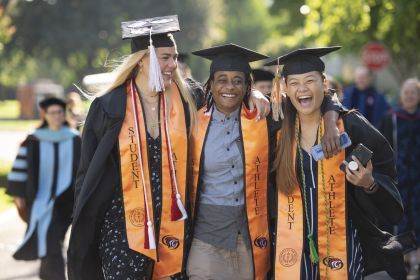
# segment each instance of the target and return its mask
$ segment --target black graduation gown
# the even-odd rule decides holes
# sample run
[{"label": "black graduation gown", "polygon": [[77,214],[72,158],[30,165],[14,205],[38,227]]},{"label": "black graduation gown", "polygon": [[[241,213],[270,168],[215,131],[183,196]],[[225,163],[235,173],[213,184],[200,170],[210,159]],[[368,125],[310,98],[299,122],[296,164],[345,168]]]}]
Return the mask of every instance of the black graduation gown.
[{"label": "black graduation gown", "polygon": [[357,111],[353,111],[343,116],[343,119],[346,130],[352,140],[352,145],[345,150],[348,155],[358,143],[362,143],[372,151],[373,176],[379,187],[378,191],[372,194],[368,194],[360,188],[348,183],[349,197],[349,214],[360,234],[365,270],[365,276],[378,271],[387,271],[389,275],[395,279],[405,279],[405,273],[403,258],[403,245],[395,241],[395,237],[388,233],[380,230],[375,224],[398,224],[403,216],[403,208],[400,195],[396,186],[397,176],[393,151],[389,144],[383,135],[375,128]]},{"label": "black graduation gown", "polygon": [[[76,199],[73,218],[72,231],[68,252],[68,273],[69,279],[80,280],[103,279],[101,264],[98,247],[100,227],[104,217],[105,212],[111,201],[116,188],[121,188],[120,160],[118,142],[119,133],[124,120],[126,109],[126,93],[125,84],[113,90],[109,93],[94,100],[88,114],[83,132],[82,143],[82,154],[75,187],[75,195]],[[187,131],[190,117],[187,103],[183,102],[187,126]],[[190,202],[186,201],[187,210]],[[188,246],[184,246],[186,251]]]},{"label": "black graduation gown", "polygon": [[[67,189],[55,198],[51,220],[49,224],[46,237],[47,255],[62,254],[60,244],[64,238],[66,232],[71,223],[71,218],[74,200],[74,181],[80,157],[81,142],[79,136],[75,135],[72,140],[73,144],[73,156],[71,180],[70,184]],[[24,160],[27,164],[26,168],[13,168],[12,172],[22,173],[27,174],[27,179],[23,181],[10,179],[9,177],[7,193],[12,196],[24,198],[27,206],[28,228],[31,223],[31,210],[38,192],[38,183],[40,164],[40,141],[35,135],[29,135],[20,147],[27,151],[24,156],[18,155],[16,160]],[[18,248],[13,257],[19,260],[33,260],[38,259],[37,231],[35,230],[28,241]]]},{"label": "black graduation gown", "polygon": [[373,172],[373,176],[379,187],[378,191],[372,194],[368,194],[359,187],[353,185],[347,181],[348,197],[348,214],[354,225],[358,231],[362,249],[365,276],[380,271],[387,271],[389,275],[395,279],[405,279],[405,273],[403,259],[403,245],[396,241],[395,237],[388,233],[380,230],[375,224],[379,222],[385,222],[389,224],[398,224],[403,215],[403,208],[400,196],[396,186],[397,177],[394,158],[392,149],[385,138],[357,111],[352,111],[342,115],[345,129],[352,141],[352,145],[346,149],[346,155],[350,154],[358,143],[362,143],[373,152],[372,163],[374,167]]},{"label": "black graduation gown", "polygon": [[[120,164],[118,141],[119,133],[125,116],[126,106],[125,84],[118,87],[107,94],[98,98],[93,101],[88,114],[83,132],[82,143],[82,152],[79,170],[76,177],[75,192],[76,198],[73,217],[72,232],[68,252],[68,273],[69,279],[79,280],[86,279],[103,279],[98,251],[99,230],[106,210],[111,201],[116,187],[121,185]],[[198,108],[204,105],[203,92],[199,84],[190,79],[186,80]],[[272,137],[270,145],[275,145],[275,132],[280,126],[271,120],[269,125]],[[183,102],[186,115],[187,131],[190,117],[187,104]],[[338,111],[341,106],[333,102],[333,109]],[[186,200],[187,211],[189,211],[190,201]],[[188,243],[184,248],[189,249]]]},{"label": "black graduation gown", "polygon": [[[380,271],[387,271],[389,275],[395,279],[405,279],[406,272],[404,268],[403,255],[404,250],[414,245],[411,241],[405,242],[399,241],[397,237],[379,229],[375,224],[383,222],[390,224],[398,224],[403,215],[403,208],[400,195],[396,186],[396,180],[397,176],[395,166],[393,151],[386,139],[357,111],[343,112],[342,116],[345,128],[352,141],[352,145],[346,149],[346,155],[350,154],[358,143],[362,143],[373,152],[372,162],[374,167],[373,172],[373,177],[380,187],[376,193],[369,194],[348,182],[348,214],[358,231],[362,249],[364,265],[364,276]],[[277,196],[276,193],[271,201],[270,211],[274,221],[277,214]],[[272,174],[271,180],[275,183],[275,174]]]}]

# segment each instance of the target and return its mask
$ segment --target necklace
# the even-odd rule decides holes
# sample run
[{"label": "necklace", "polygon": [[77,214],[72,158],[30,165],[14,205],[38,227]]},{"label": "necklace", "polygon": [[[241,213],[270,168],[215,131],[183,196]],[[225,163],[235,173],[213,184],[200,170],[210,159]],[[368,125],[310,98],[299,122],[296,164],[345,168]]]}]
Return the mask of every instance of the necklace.
[{"label": "necklace", "polygon": [[[296,116],[295,134],[298,138],[297,143],[300,167],[301,179],[303,192],[305,213],[305,218],[309,232],[307,236],[309,242],[310,254],[310,259],[313,264],[319,264],[319,256],[317,252],[313,238],[313,233],[310,228],[308,209],[308,206],[306,196],[306,188],[305,176],[303,168],[303,155],[301,145],[301,139],[300,122],[298,116]],[[326,235],[327,243],[327,259],[329,258],[330,250],[329,235],[329,231],[330,227],[329,222],[327,211],[327,203],[326,190],[324,176],[324,172],[323,159],[320,163],[321,167],[322,189],[324,202],[325,218],[325,225],[327,229],[327,237]],[[320,119],[318,129],[318,143],[323,135],[322,120],[322,115],[320,115]],[[328,265],[326,268],[326,280],[328,277]]]},{"label": "necklace", "polygon": [[142,98],[142,102],[143,102],[149,106],[146,107],[145,105],[145,108],[150,107],[150,108],[152,111],[156,111],[156,108],[159,103],[159,98],[157,98],[152,101],[150,101],[144,98]]}]

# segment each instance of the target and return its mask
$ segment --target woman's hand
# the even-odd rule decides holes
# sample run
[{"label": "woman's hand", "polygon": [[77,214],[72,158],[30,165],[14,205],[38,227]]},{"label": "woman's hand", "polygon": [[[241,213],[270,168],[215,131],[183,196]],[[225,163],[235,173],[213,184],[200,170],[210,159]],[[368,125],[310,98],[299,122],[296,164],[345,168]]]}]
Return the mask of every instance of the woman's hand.
[{"label": "woman's hand", "polygon": [[28,222],[28,214],[26,202],[25,198],[19,197],[15,197],[14,201],[18,211],[18,213],[20,217],[23,221]]},{"label": "woman's hand", "polygon": [[258,112],[257,119],[258,122],[261,119],[266,117],[270,112],[270,103],[268,99],[259,91],[254,89],[252,89],[250,96],[249,103],[249,107],[251,112],[253,112],[256,107],[257,110],[257,114]]},{"label": "woman's hand", "polygon": [[372,172],[373,168],[371,160],[368,162],[366,167],[363,166],[358,159],[354,156],[352,156],[353,161],[357,164],[351,163],[349,166],[349,162],[343,161],[346,166],[346,179],[351,183],[356,186],[363,188],[366,192],[370,192],[374,191],[370,188],[375,185],[374,184],[374,179],[372,175]]},{"label": "woman's hand", "polygon": [[325,132],[321,140],[322,147],[324,155],[326,159],[330,158],[335,155],[341,150],[340,141],[340,135],[339,130],[337,126],[337,122],[339,115],[336,111],[329,111],[325,113],[324,121],[325,119]]}]

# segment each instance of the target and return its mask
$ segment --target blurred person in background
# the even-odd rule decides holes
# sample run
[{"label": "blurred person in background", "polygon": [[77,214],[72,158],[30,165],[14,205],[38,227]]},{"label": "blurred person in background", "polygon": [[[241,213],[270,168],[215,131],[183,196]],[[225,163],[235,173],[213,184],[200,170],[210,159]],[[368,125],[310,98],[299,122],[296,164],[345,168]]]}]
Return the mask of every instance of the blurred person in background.
[{"label": "blurred person in background", "polygon": [[180,53],[178,56],[178,68],[182,77],[185,79],[186,78],[188,78],[192,79],[192,76],[191,69],[188,64],[188,61],[189,57],[187,53]]},{"label": "blurred person in background", "polygon": [[[397,167],[398,181],[398,188],[401,195],[405,211],[403,220],[398,227],[398,232],[414,231],[418,243],[420,240],[420,144],[420,111],[419,107],[420,97],[420,90],[418,78],[411,78],[404,81],[400,90],[400,104],[384,117],[379,129],[387,139],[393,148],[395,153]],[[406,261],[411,266],[409,279],[420,279],[420,249],[416,249],[418,250],[407,255]]]},{"label": "blurred person in background", "polygon": [[80,129],[86,116],[83,110],[83,106],[81,98],[79,93],[73,91],[68,93],[66,97],[67,111],[67,119],[71,127],[72,127],[78,130]]},{"label": "blurred person in background", "polygon": [[344,91],[343,105],[349,109],[358,109],[366,119],[376,127],[378,126],[383,116],[390,108],[382,92],[376,89],[373,83],[373,74],[366,66],[360,66],[355,69],[354,76],[354,85],[347,88]]},{"label": "blurred person in background", "polygon": [[258,69],[253,69],[252,72],[253,84],[254,88],[258,90],[268,97],[269,97],[273,87],[273,83],[274,75],[273,73],[267,70],[260,68]]},{"label": "blurred person in background", "polygon": [[327,82],[328,80],[328,85],[329,89],[333,90],[339,100],[342,101],[344,96],[343,95],[343,89],[341,83],[336,79],[332,76],[327,74],[326,76]]},{"label": "blurred person in background", "polygon": [[11,171],[8,176],[8,194],[14,196],[19,215],[27,224],[27,229],[23,241],[13,256],[16,260],[30,260],[41,259],[40,278],[55,280],[65,279],[65,266],[62,251],[64,237],[70,225],[74,199],[74,180],[78,166],[80,155],[80,139],[77,131],[69,127],[65,119],[66,104],[63,100],[52,97],[44,100],[38,104],[41,108],[43,121],[41,126],[28,136],[19,149]]}]

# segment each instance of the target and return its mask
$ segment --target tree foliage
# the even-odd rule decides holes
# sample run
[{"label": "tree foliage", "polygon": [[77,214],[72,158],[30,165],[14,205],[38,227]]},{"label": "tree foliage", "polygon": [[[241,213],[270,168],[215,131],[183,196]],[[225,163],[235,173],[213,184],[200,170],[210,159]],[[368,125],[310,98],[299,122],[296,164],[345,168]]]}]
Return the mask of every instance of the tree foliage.
[{"label": "tree foliage", "polygon": [[172,14],[179,14],[182,32],[175,35],[180,48],[188,51],[200,47],[209,27],[207,19],[208,1],[202,0],[168,0],[163,3],[152,0],[133,1],[127,0],[114,1],[106,0],[68,0],[64,1],[54,0],[15,1],[12,16],[16,31],[10,42],[5,45],[5,49],[0,61],[0,83],[4,85],[13,85],[26,82],[32,79],[43,77],[53,78],[66,86],[74,82],[79,83],[84,75],[103,71],[105,62],[110,58],[118,57],[129,53],[129,43],[121,41],[120,21]]},{"label": "tree foliage", "polygon": [[344,46],[344,50],[357,53],[367,42],[374,41],[379,41],[384,43],[390,51],[392,58],[392,69],[398,80],[401,80],[420,72],[420,54],[418,50],[420,43],[420,1],[392,0],[354,0],[350,1],[340,0],[307,0],[306,3],[312,9],[306,18],[304,31],[306,36],[320,45],[340,44]]},{"label": "tree foliage", "polygon": [[16,30],[15,26],[12,24],[12,20],[10,16],[8,14],[5,6],[0,2],[0,55],[4,48],[4,44],[8,43],[12,37]]}]

